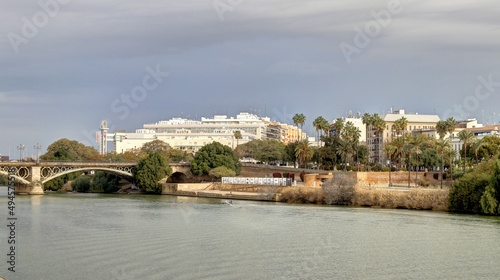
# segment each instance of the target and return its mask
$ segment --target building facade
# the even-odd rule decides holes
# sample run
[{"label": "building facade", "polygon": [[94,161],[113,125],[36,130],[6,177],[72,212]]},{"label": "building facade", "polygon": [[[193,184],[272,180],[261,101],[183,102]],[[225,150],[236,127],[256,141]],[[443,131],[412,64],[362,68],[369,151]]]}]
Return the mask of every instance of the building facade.
[{"label": "building facade", "polygon": [[[425,134],[433,137],[437,137],[436,128],[436,123],[441,120],[438,115],[423,115],[415,113],[411,114],[407,113],[403,110],[399,110],[380,116],[385,122],[385,130],[379,131],[373,126],[367,126],[366,135],[367,144],[370,155],[370,161],[377,163],[384,163],[386,158],[383,149],[384,144],[397,137],[401,137],[404,133],[405,135],[418,134]],[[404,118],[406,119],[407,123],[406,129],[398,134],[394,127],[394,123],[399,119]]]},{"label": "building facade", "polygon": [[[195,152],[205,145],[215,141],[228,146],[234,148],[239,144],[243,144],[256,139],[274,139],[286,143],[292,142],[299,137],[305,135],[298,127],[269,121],[269,118],[264,118],[248,113],[240,113],[235,117],[229,117],[225,115],[216,115],[212,118],[201,118],[201,120],[191,120],[180,118],[173,118],[169,120],[150,124],[144,124],[142,129],[138,129],[133,133],[122,132],[108,133],[107,140],[113,142],[116,153],[121,153],[134,150],[139,149],[146,143],[156,140],[164,141],[174,148],[190,152]],[[236,139],[234,134],[238,130],[241,134],[241,139]]]}]

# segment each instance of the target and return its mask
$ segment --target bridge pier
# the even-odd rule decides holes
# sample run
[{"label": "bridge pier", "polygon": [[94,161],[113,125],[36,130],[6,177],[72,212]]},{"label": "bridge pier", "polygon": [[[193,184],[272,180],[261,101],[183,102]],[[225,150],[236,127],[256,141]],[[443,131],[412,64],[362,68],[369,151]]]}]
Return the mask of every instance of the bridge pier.
[{"label": "bridge pier", "polygon": [[29,180],[31,183],[29,187],[32,189],[28,191],[28,194],[33,195],[43,195],[44,193],[42,182],[41,173],[41,167],[39,166],[31,166],[31,170]]}]

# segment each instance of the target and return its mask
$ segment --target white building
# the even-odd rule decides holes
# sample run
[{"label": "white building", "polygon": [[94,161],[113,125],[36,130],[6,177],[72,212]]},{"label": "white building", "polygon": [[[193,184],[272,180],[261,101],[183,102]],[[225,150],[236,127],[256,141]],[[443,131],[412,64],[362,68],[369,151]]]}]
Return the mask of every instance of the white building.
[{"label": "white building", "polygon": [[[269,118],[261,118],[255,115],[247,113],[239,113],[235,118],[224,115],[216,115],[212,118],[201,118],[201,121],[178,118],[173,118],[167,121],[162,121],[150,124],[144,124],[142,129],[138,129],[135,133],[117,132],[108,134],[108,141],[114,142],[115,152],[120,153],[141,148],[143,144],[155,140],[161,140],[167,143],[174,148],[187,151],[195,152],[205,145],[215,141],[228,146],[234,148],[238,145],[257,139],[263,139],[267,138]],[[237,140],[234,136],[234,131],[240,131],[242,138]]]},{"label": "white building", "polygon": [[408,134],[426,134],[431,137],[436,137],[436,123],[441,120],[438,115],[426,115],[415,113],[407,113],[402,109],[382,115],[381,118],[385,121],[386,125],[385,129],[381,132],[377,133],[376,128],[372,126],[367,127],[367,145],[370,155],[370,162],[382,162],[385,157],[382,149],[384,144],[391,141],[395,137],[399,137],[393,127],[394,124],[398,119],[405,118],[407,122],[407,127],[405,128],[403,133]]},{"label": "white building", "polygon": [[359,142],[362,143],[366,141],[366,126],[363,122],[361,118],[349,117],[345,118],[343,118],[344,122],[344,124],[348,122],[350,122],[360,131],[360,135]]}]

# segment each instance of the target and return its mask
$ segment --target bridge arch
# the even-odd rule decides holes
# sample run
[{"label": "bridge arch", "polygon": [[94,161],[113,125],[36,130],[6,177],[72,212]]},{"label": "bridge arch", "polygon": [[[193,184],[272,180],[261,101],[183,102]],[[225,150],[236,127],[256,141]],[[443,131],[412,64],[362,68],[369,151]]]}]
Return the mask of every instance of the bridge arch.
[{"label": "bridge arch", "polygon": [[[30,183],[29,181],[17,175],[10,175],[13,176],[15,178],[16,182],[18,182],[25,185],[29,185]],[[1,175],[5,175],[7,178],[9,175],[9,173],[3,170],[0,170],[0,173]]]},{"label": "bridge arch", "polygon": [[51,180],[64,175],[71,173],[79,172],[92,171],[102,171],[107,173],[111,173],[119,176],[131,182],[133,181],[133,176],[130,172],[121,170],[103,167],[82,167],[80,168],[76,168],[67,170],[51,175],[47,177],[43,178],[42,183],[45,183]]}]

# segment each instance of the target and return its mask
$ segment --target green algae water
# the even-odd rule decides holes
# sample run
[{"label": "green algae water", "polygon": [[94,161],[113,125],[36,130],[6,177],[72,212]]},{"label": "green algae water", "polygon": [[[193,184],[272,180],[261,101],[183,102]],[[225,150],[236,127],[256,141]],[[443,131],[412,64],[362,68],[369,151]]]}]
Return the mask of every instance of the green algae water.
[{"label": "green algae water", "polygon": [[[49,194],[42,196],[16,196],[16,253],[15,272],[8,271],[8,238],[10,233],[6,225],[0,228],[0,275],[9,279],[110,279],[115,280],[138,279],[500,279],[500,219],[494,218],[434,212],[338,207],[235,201],[231,204],[223,204],[216,199],[136,195],[60,194]],[[8,212],[6,196],[0,196],[0,220],[7,225]]]}]

